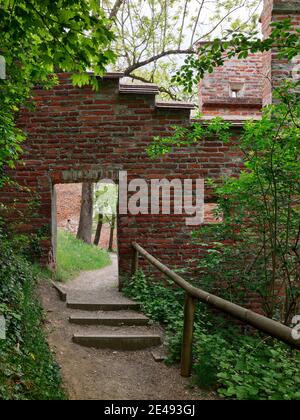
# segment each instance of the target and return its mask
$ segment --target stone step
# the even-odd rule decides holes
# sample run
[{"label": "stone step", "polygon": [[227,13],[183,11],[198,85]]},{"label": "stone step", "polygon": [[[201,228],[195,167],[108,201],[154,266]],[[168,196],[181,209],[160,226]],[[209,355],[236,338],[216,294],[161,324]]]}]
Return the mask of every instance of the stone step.
[{"label": "stone step", "polygon": [[60,298],[63,302],[66,302],[67,298],[67,293],[64,287],[60,283],[52,281],[52,285],[58,294]]},{"label": "stone step", "polygon": [[143,326],[148,325],[149,319],[145,316],[141,314],[133,312],[111,312],[83,313],[79,314],[71,315],[69,319],[70,323],[80,325],[90,325],[119,326]]},{"label": "stone step", "polygon": [[133,303],[128,302],[124,303],[120,302],[91,302],[75,301],[71,301],[71,300],[67,302],[67,307],[71,309],[76,309],[86,311],[111,311],[134,310],[138,310],[140,309],[140,305],[139,303],[131,302]]},{"label": "stone step", "polygon": [[78,333],[74,334],[73,338],[73,342],[82,346],[105,349],[119,350],[124,351],[128,350],[132,351],[145,349],[160,345],[161,343],[161,338],[159,334],[151,333],[127,333],[119,331],[118,333],[90,333],[92,332]]}]

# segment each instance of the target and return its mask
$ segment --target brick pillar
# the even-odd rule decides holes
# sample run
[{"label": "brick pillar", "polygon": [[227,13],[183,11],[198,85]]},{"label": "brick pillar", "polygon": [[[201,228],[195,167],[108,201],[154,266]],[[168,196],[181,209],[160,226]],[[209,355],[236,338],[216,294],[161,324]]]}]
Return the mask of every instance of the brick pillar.
[{"label": "brick pillar", "polygon": [[[263,84],[263,104],[266,105],[272,103],[272,89],[280,85],[282,81],[293,78],[298,78],[300,73],[300,56],[291,61],[279,59],[277,52],[275,49],[271,51],[263,54],[263,73],[264,77]],[[264,37],[266,38],[270,35],[271,31],[270,23],[279,21],[288,18],[290,18],[295,29],[300,27],[300,0],[295,0],[291,1],[287,0],[265,0],[263,12],[261,17],[262,29]]]}]

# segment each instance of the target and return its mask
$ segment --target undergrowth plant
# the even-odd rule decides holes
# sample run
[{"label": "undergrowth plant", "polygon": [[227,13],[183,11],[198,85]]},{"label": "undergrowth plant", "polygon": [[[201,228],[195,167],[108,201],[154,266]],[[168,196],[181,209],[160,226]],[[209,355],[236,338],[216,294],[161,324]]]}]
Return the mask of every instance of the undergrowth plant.
[{"label": "undergrowth plant", "polygon": [[[215,192],[219,206],[218,210],[223,216],[222,222],[206,228],[201,227],[194,234],[194,240],[203,248],[207,249],[207,256],[199,261],[199,285],[207,289],[217,291],[219,295],[237,303],[243,303],[250,298],[260,302],[265,314],[286,324],[290,324],[292,318],[299,313],[300,307],[300,104],[299,83],[288,82],[276,91],[277,101],[274,105],[265,108],[261,120],[247,122],[244,126],[241,134],[232,147],[239,150],[244,168],[239,176],[233,174],[214,184]],[[204,139],[214,138],[226,143],[232,136],[230,125],[217,118],[206,127],[200,120],[187,129],[175,128],[173,136],[163,138],[156,138],[148,150],[150,156],[154,157],[169,153],[173,148],[199,144]],[[211,187],[214,180],[206,180]]]},{"label": "undergrowth plant", "polygon": [[43,313],[40,305],[35,295],[36,281],[31,264],[22,256],[17,254],[5,236],[0,231],[0,315],[4,316],[6,321],[6,340],[0,340],[0,400],[60,400],[66,398],[61,386],[61,378],[59,368],[53,357],[43,332]]},{"label": "undergrowth plant", "polygon": [[[241,400],[300,400],[300,354],[287,346],[276,341],[259,335],[250,334],[222,317],[211,313],[204,304],[199,304],[196,311],[193,350],[193,370],[192,385],[216,390],[220,396],[227,398]],[[162,284],[147,278],[141,270],[132,279],[127,282],[124,290],[126,294],[140,302],[145,313],[154,321],[163,325],[166,331],[169,350],[168,363],[176,362],[180,360],[183,326],[183,316],[184,292],[170,284]]]}]

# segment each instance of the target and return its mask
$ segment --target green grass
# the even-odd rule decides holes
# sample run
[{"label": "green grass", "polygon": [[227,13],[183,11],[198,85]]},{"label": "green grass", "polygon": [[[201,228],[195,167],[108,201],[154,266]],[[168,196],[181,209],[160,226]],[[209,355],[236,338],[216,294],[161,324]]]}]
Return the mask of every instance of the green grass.
[{"label": "green grass", "polygon": [[51,280],[55,279],[54,271],[49,268],[44,266],[39,265],[41,264],[36,262],[34,263],[32,263],[31,268],[33,275],[35,278],[47,281],[51,281]]},{"label": "green grass", "polygon": [[58,230],[58,237],[57,260],[57,266],[56,279],[59,281],[66,282],[75,277],[83,271],[88,271],[97,270],[107,266],[107,265],[111,264],[111,260],[107,251],[103,250],[96,246],[87,244],[79,240],[67,231]]}]

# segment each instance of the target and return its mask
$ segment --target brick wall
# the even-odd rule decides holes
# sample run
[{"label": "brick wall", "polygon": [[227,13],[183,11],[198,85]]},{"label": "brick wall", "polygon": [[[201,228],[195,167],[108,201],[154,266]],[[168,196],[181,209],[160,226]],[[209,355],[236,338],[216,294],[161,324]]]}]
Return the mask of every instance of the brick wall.
[{"label": "brick wall", "polygon": [[[246,118],[253,117],[259,117],[262,107],[272,103],[272,89],[280,85],[282,81],[292,78],[296,79],[300,77],[300,56],[295,58],[292,62],[285,60],[280,60],[276,50],[250,55],[246,60],[231,59],[226,61],[224,66],[217,68],[213,73],[205,75],[199,86],[199,91],[200,111],[206,116],[220,116],[227,117],[238,116]],[[300,0],[288,1],[290,0],[264,0],[264,6],[260,21],[262,28],[263,37],[266,38],[270,35],[271,31],[270,23],[279,21],[283,19],[290,18],[295,28],[300,28]],[[236,88],[238,92],[236,98],[233,97],[233,92]]]},{"label": "brick wall", "polygon": [[[263,106],[270,104],[272,101],[272,85],[271,80],[272,74],[271,70],[272,62],[272,53],[273,52],[269,51],[262,54],[262,65],[263,81],[262,79],[263,87],[262,89],[263,93]],[[273,0],[264,0],[264,6],[260,21],[261,22],[263,37],[268,38],[271,33],[270,23],[272,19],[273,4]]]},{"label": "brick wall", "polygon": [[[35,111],[23,110],[19,119],[19,125],[29,136],[25,143],[23,160],[11,174],[12,179],[19,183],[19,187],[11,185],[0,191],[0,202],[14,206],[15,211],[11,210],[8,217],[19,232],[38,232],[42,239],[43,262],[51,264],[55,261],[56,213],[55,184],[96,182],[104,178],[114,179],[117,183],[120,169],[128,171],[128,181],[138,176],[149,181],[154,178],[219,178],[226,173],[235,173],[240,170],[241,160],[238,152],[230,146],[215,140],[207,140],[194,147],[172,153],[162,159],[150,160],[144,151],[155,136],[167,134],[173,125],[186,125],[190,123],[190,107],[186,104],[156,102],[157,89],[152,86],[124,86],[119,84],[120,74],[108,75],[103,81],[101,89],[97,94],[87,87],[79,88],[73,87],[67,74],[59,74],[60,84],[51,91],[35,90],[34,95],[37,106]],[[164,262],[172,266],[186,267],[186,260],[201,254],[201,248],[191,245],[190,234],[191,228],[186,225],[186,215],[129,215],[118,215],[118,242],[121,275],[130,272],[131,242],[136,240]],[[259,70],[259,56],[252,56],[245,62],[228,61],[223,70],[218,68],[213,76],[207,76],[203,83],[202,110],[209,116],[219,114],[235,120],[255,115],[259,112],[258,102],[261,102]],[[276,20],[291,15],[295,26],[299,26],[299,1],[287,2],[266,0],[261,23],[267,36],[270,19]],[[261,58],[263,70],[269,72],[275,84],[292,73],[299,63],[296,59],[293,67],[277,59],[275,51]],[[228,92],[242,80],[252,88],[244,88],[244,97],[228,98]],[[265,103],[270,100],[270,85],[263,85]],[[208,190],[206,197],[207,202],[214,202]],[[237,129],[233,129],[233,140],[239,127],[236,120]]]},{"label": "brick wall", "polygon": [[[295,58],[292,62],[285,60],[279,59],[276,49],[263,54],[263,71],[264,75],[263,86],[263,101],[264,105],[272,103],[272,88],[279,86],[283,81],[291,78],[298,79],[300,74],[300,56]],[[269,36],[271,30],[270,25],[271,22],[276,22],[290,17],[294,28],[300,28],[300,0],[288,1],[290,0],[265,0],[264,5],[264,9],[261,18],[263,33],[265,38]]]},{"label": "brick wall", "polygon": [[74,229],[74,233],[77,232],[78,227],[79,223],[81,204],[81,200],[82,184],[78,183],[79,184],[60,184],[56,185],[56,191],[57,213],[57,227],[64,229],[69,226],[68,224],[68,220],[71,220],[72,230]]},{"label": "brick wall", "polygon": [[250,54],[247,59],[240,60],[236,58],[225,61],[224,66],[219,67],[212,73],[206,74],[199,87],[200,112],[205,115],[212,116],[236,116],[245,117],[258,116],[261,114],[262,100],[262,54]]},{"label": "brick wall", "polygon": [[[101,89],[97,94],[87,87],[81,88],[73,87],[67,74],[59,74],[60,84],[50,91],[35,90],[34,95],[37,106],[34,111],[23,110],[19,119],[19,126],[27,132],[28,138],[24,145],[24,153],[23,160],[11,174],[12,179],[20,184],[19,190],[12,186],[0,191],[0,201],[6,204],[15,204],[16,212],[10,212],[10,217],[17,230],[23,232],[42,232],[43,262],[52,264],[55,257],[56,213],[54,188],[55,184],[76,183],[87,181],[96,182],[104,178],[114,179],[117,183],[120,169],[128,171],[128,180],[138,177],[148,180],[155,178],[185,178],[194,179],[200,177],[220,178],[224,173],[239,172],[241,164],[238,152],[216,140],[207,140],[197,147],[189,148],[172,153],[164,158],[149,160],[145,150],[154,136],[166,134],[174,124],[181,125],[189,124],[190,108],[185,104],[170,104],[156,103],[155,96],[157,90],[151,86],[129,87],[119,85],[119,75],[108,75],[103,81]],[[186,226],[185,215],[129,215],[118,215],[119,262],[121,275],[128,273],[130,269],[132,251],[131,242],[136,240],[164,262],[172,266],[186,267],[187,260],[191,257],[195,258],[202,251],[191,243],[190,235],[191,227]],[[37,207],[21,218],[17,210],[25,210],[27,205],[31,203],[33,196]],[[214,201],[208,191],[207,202]]]}]

